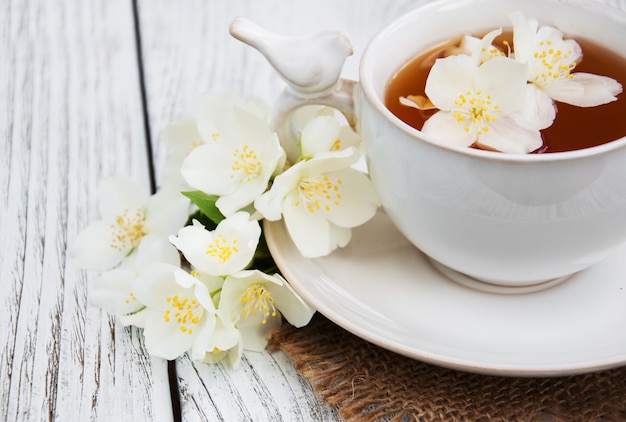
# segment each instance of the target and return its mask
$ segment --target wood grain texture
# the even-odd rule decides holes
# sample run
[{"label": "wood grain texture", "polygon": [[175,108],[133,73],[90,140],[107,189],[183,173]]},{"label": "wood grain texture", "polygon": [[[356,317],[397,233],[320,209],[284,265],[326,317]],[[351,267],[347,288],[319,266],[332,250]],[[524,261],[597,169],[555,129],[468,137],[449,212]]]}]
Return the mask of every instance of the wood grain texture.
[{"label": "wood grain texture", "polygon": [[0,6],[0,49],[3,59],[0,69],[0,371],[0,420],[33,420],[150,419],[157,414],[170,415],[165,362],[149,359],[135,330],[121,328],[105,314],[87,303],[87,284],[96,274],[80,272],[69,263],[66,250],[77,232],[98,217],[96,188],[101,177],[121,172],[147,183],[147,166],[131,7],[126,0],[85,2],[68,0],[55,2],[23,1],[4,1]]},{"label": "wood grain texture", "polygon": [[[126,174],[149,187],[148,164],[154,158],[158,170],[166,156],[158,134],[167,123],[193,116],[198,93],[223,91],[256,96],[271,105],[285,85],[259,53],[230,37],[227,27],[235,16],[245,16],[278,33],[300,35],[330,28],[342,28],[350,35],[356,53],[347,60],[343,76],[358,79],[358,62],[368,40],[385,24],[424,0],[188,0],[180,3],[167,0],[138,0],[149,116],[154,157],[147,157],[131,0],[56,1],[4,0],[0,5],[0,151],[0,420],[169,420],[171,414],[165,361],[147,355],[140,330],[123,328],[102,311],[87,302],[88,285],[98,274],[76,270],[68,260],[66,248],[81,229],[97,219],[97,185],[102,176]],[[336,411],[320,401],[282,353],[246,353],[239,369],[233,372],[220,365],[197,364],[185,357],[177,361],[183,417],[187,421],[339,421]],[[626,0],[606,0],[625,10]]]},{"label": "wood grain texture", "polygon": [[[347,60],[343,76],[358,79],[358,61],[367,42],[383,25],[415,5],[416,1],[339,0],[293,1],[277,0],[267,1],[243,0],[188,1],[180,4],[168,1],[140,0],[139,9],[149,114],[157,168],[162,165],[166,152],[160,143],[159,133],[168,123],[193,116],[196,97],[203,92],[228,92],[259,97],[269,104],[274,103],[285,84],[259,53],[231,37],[228,28],[235,16],[244,16],[277,33],[295,35],[307,34],[330,28],[339,28],[348,31],[356,53]],[[239,370],[231,371],[221,366],[195,363],[185,357],[177,361],[183,416],[185,420],[266,421],[329,421],[340,420],[335,411],[317,398],[308,383],[299,376],[283,354],[255,353],[246,353]]]}]

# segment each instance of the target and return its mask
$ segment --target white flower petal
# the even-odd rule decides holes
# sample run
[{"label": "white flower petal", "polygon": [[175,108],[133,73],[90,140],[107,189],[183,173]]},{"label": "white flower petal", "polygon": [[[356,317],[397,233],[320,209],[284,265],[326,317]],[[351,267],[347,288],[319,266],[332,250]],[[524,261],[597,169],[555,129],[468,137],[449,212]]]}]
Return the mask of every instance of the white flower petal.
[{"label": "white flower petal", "polygon": [[205,353],[201,359],[197,359],[205,363],[212,364],[220,362],[224,363],[228,368],[235,369],[239,367],[240,361],[243,354],[243,349],[241,336],[238,330],[239,340],[231,349],[225,350],[219,350],[215,349],[214,351]]},{"label": "white flower petal", "polygon": [[494,122],[489,131],[483,134],[478,141],[481,145],[503,152],[525,154],[540,148],[543,142],[539,131],[520,127],[512,118],[504,117]]},{"label": "white flower petal", "polygon": [[274,132],[268,139],[266,143],[260,147],[259,152],[261,156],[260,164],[261,168],[258,174],[248,178],[240,177],[233,191],[220,197],[215,204],[223,215],[229,216],[254,202],[267,188],[269,181],[273,174],[283,167],[285,162],[285,153],[280,144],[277,136]]},{"label": "white flower petal", "polygon": [[264,351],[270,338],[272,333],[280,328],[282,324],[280,317],[273,317],[275,318],[270,318],[266,324],[257,324],[245,321],[242,322],[239,327],[239,331],[241,335],[242,343],[244,350],[259,352]]},{"label": "white flower petal", "polygon": [[222,214],[227,217],[244,208],[265,192],[270,176],[266,178],[256,178],[250,181],[241,183],[238,189],[227,195],[220,196],[216,202],[216,206]]},{"label": "white flower petal", "polygon": [[215,306],[211,298],[208,286],[203,283],[197,278],[181,269],[174,273],[174,278],[177,284],[184,289],[193,289],[193,294],[195,298],[202,306],[207,313],[211,314],[215,314]]},{"label": "white flower petal", "polygon": [[283,285],[271,285],[268,287],[277,307],[288,322],[292,325],[298,328],[307,325],[316,311],[309,305],[298,295],[284,278],[277,273],[273,276],[283,281]]},{"label": "white flower petal", "polygon": [[330,204],[327,210],[321,210],[326,213],[326,218],[331,222],[342,227],[355,227],[363,224],[374,216],[379,205],[378,197],[369,178],[365,174],[350,168],[326,174],[330,181],[342,197],[337,199],[336,204]]},{"label": "white flower petal", "polygon": [[271,189],[265,193],[255,201],[255,207],[267,220],[274,221],[280,219],[280,213],[282,206],[282,202],[285,197],[291,190],[296,189],[299,182],[302,178],[310,175],[321,174],[325,172],[330,172],[346,168],[352,165],[358,161],[360,157],[359,151],[354,148],[348,148],[342,151],[319,153],[312,159],[305,161],[301,161],[292,166],[276,177],[273,182]]},{"label": "white flower petal", "polygon": [[240,212],[227,218],[218,224],[215,230],[211,232],[197,225],[182,228],[176,237],[170,237],[170,241],[182,252],[187,260],[202,272],[215,276],[232,274],[243,269],[251,261],[259,241],[261,230],[258,221],[250,220],[248,213]]},{"label": "white flower petal", "polygon": [[[267,189],[268,182],[273,174],[284,166],[285,154],[275,133],[266,130],[261,133],[252,133],[245,136],[210,143],[193,151],[183,163],[181,172],[185,180],[192,186],[210,195],[220,195],[216,205],[226,217],[249,205]],[[243,121],[238,125],[245,125]]]},{"label": "white flower petal", "polygon": [[445,56],[464,54],[472,56],[472,52],[479,48],[481,42],[480,38],[465,34],[462,37],[458,47],[447,50]]},{"label": "white flower petal", "polygon": [[[226,324],[218,315],[214,329],[210,336],[204,336],[200,337],[193,347],[192,353],[192,357],[197,360],[201,360],[207,363],[216,363],[226,358],[230,365],[234,364],[233,358],[239,359],[241,350],[238,346],[241,341],[241,337],[239,331],[231,324]],[[228,356],[233,354],[236,356]]]},{"label": "white flower petal", "polygon": [[557,28],[549,26],[541,26],[537,31],[535,42],[535,49],[543,49],[547,48],[542,45],[549,45],[548,49],[562,53],[563,54],[557,57],[562,58],[558,63],[565,65],[570,65],[579,61],[582,56],[582,50],[579,44],[573,39],[563,40],[563,33]]},{"label": "white flower petal", "polygon": [[332,150],[344,150],[349,148],[353,148],[358,149],[361,147],[361,136],[357,133],[349,126],[341,126],[338,138],[333,146],[335,148]]},{"label": "white flower petal", "polygon": [[[243,318],[242,311],[245,307],[250,306],[250,310],[257,309],[257,303],[266,303],[264,302],[255,302],[251,299],[265,299],[252,294],[249,289],[256,285],[264,286],[268,284],[281,284],[282,280],[277,279],[258,270],[244,270],[226,277],[222,290],[221,298],[218,308],[218,313],[220,317],[227,326],[230,324],[236,325],[239,320]],[[245,297],[249,292],[251,296],[247,302]]]},{"label": "white flower petal", "polygon": [[450,111],[439,111],[429,118],[424,124],[421,130],[424,133],[436,139],[436,141],[444,145],[460,147],[468,147],[472,145],[476,138],[475,132],[465,131],[465,125],[460,124],[452,115]]},{"label": "white flower petal", "polygon": [[175,281],[175,273],[181,269],[178,267],[163,263],[154,263],[144,269],[139,275],[131,287],[131,289],[140,301],[150,308],[155,310],[162,311],[169,308],[166,298],[174,296],[182,289]]},{"label": "white flower petal", "polygon": [[138,299],[146,304],[148,314],[145,321],[144,334],[148,351],[152,354],[167,359],[173,359],[181,355],[191,348],[200,336],[210,335],[215,325],[214,307],[207,290],[206,286],[193,277],[189,276],[183,277],[179,268],[165,264],[154,264],[143,272],[133,284],[132,288]]},{"label": "white flower petal", "polygon": [[491,96],[493,104],[499,107],[498,114],[503,113],[512,113],[517,111],[523,106],[527,77],[527,66],[524,64],[505,57],[496,57],[482,64],[476,71],[475,76],[475,89],[487,93]]},{"label": "white flower petal", "polygon": [[204,273],[208,274],[217,275],[213,272],[215,267],[213,259],[207,256],[206,251],[209,245],[214,244],[215,240],[214,234],[201,226],[195,225],[190,226],[186,226],[179,230],[177,236],[170,236],[169,240],[178,250],[182,252],[186,259],[190,264]]},{"label": "white flower petal", "polygon": [[145,306],[132,294],[131,287],[139,275],[134,271],[123,269],[114,269],[101,274],[89,287],[89,299],[90,303],[101,308],[114,315],[119,316],[134,313]]},{"label": "white flower petal", "polygon": [[532,129],[542,130],[552,125],[556,116],[557,109],[553,101],[545,91],[539,88],[534,84],[526,84],[524,104],[519,113],[513,116],[516,121],[520,126]]},{"label": "white flower petal", "polygon": [[228,351],[226,355],[223,359],[223,362],[229,367],[233,369],[238,368],[240,363],[243,352],[243,342],[240,334],[240,339],[238,343],[232,348]]},{"label": "white flower petal", "polygon": [[325,152],[318,153],[315,157],[310,160],[304,161],[301,175],[304,177],[312,175],[327,173],[347,168],[351,166],[361,159],[361,153],[357,148],[351,147],[342,150]]},{"label": "white flower petal", "polygon": [[187,119],[167,126],[160,134],[164,144],[169,148],[167,156],[160,175],[159,186],[172,185],[179,186],[181,191],[189,191],[194,189],[186,183],[182,176],[181,171],[182,163],[191,151],[205,143],[198,130],[195,119]]},{"label": "white flower petal", "polygon": [[427,96],[438,109],[443,110],[450,110],[456,106],[455,102],[458,98],[459,94],[466,92],[469,87],[473,87],[474,83],[474,75],[477,69],[477,65],[471,57],[466,55],[458,55],[436,60],[427,78],[425,90]]},{"label": "white flower petal", "polygon": [[237,182],[230,177],[231,173],[232,158],[232,149],[222,144],[211,143],[199,147],[193,150],[183,162],[181,169],[182,176],[189,185],[210,195],[223,195],[232,192],[236,187]]},{"label": "white flower petal", "polygon": [[400,97],[399,100],[400,104],[414,108],[420,110],[432,110],[437,109],[427,97],[420,95],[410,95],[407,97]]},{"label": "white flower petal", "polygon": [[[284,279],[268,275],[256,270],[239,272],[226,278],[223,289],[219,307],[221,318],[229,325],[229,321],[235,324],[241,334],[243,346],[246,350],[263,351],[273,330],[280,328],[282,321],[280,312],[282,304],[289,307],[294,305],[284,301],[284,294],[278,293],[279,302],[273,297],[273,293],[277,287],[282,287]],[[299,319],[294,316],[295,320],[302,322],[311,311],[307,308],[301,308],[306,314]]]},{"label": "white flower petal", "polygon": [[103,270],[111,268],[121,262],[128,253],[132,250],[132,246],[128,245],[123,248],[118,248],[112,242],[113,233],[110,225],[102,221],[98,221],[88,226],[75,238],[70,247],[69,253],[74,265],[79,268],[86,269]]},{"label": "white flower petal", "polygon": [[302,176],[302,172],[306,165],[306,161],[300,161],[276,177],[270,189],[255,200],[254,205],[257,211],[261,213],[265,219],[272,221],[280,220],[282,214],[282,208],[284,199],[288,193],[297,187],[297,184]]},{"label": "white flower petal", "polygon": [[309,258],[326,256],[338,246],[331,241],[333,238],[330,232],[333,227],[323,214],[308,211],[303,205],[295,205],[299,199],[296,193],[292,193],[286,198],[283,211],[285,224],[291,239],[302,255]]},{"label": "white flower petal", "polygon": [[406,97],[400,97],[399,100],[400,104],[413,108],[420,110],[421,110],[421,108],[419,104],[412,100]]},{"label": "white flower petal", "polygon": [[158,262],[165,263],[176,266],[180,266],[180,256],[177,250],[166,238],[153,234],[148,234],[142,238],[141,242],[135,251],[122,262],[121,267],[127,269],[139,272],[150,264]]},{"label": "white flower petal", "polygon": [[167,125],[161,132],[161,137],[165,145],[174,150],[179,152],[185,156],[195,148],[205,143],[204,141],[199,133],[195,119],[187,119],[179,122]]},{"label": "white flower petal", "polygon": [[[343,242],[349,235],[342,231],[341,235],[335,236],[330,233],[340,225],[351,227],[361,224],[372,216],[378,204],[378,200],[366,176],[349,167],[358,156],[353,148],[336,152],[321,153],[312,159],[298,163],[275,178],[272,188],[255,201],[255,208],[269,220],[276,220],[283,216],[288,230],[295,244],[303,255],[309,257],[326,255],[338,246],[337,241]],[[347,178],[347,185],[343,187],[341,177],[345,174]],[[345,198],[346,209],[332,210],[341,207]]]},{"label": "white flower petal", "polygon": [[517,11],[509,15],[514,27],[514,36],[513,41],[515,49],[515,59],[523,63],[527,63],[533,59],[537,29],[538,29],[538,20],[527,18],[521,11]]},{"label": "white flower petal", "polygon": [[258,136],[263,137],[269,135],[269,109],[260,100],[252,98],[241,98],[233,94],[217,94],[203,95],[199,97],[197,105],[197,121],[199,131],[205,141],[213,141],[222,142],[225,138],[230,140],[247,139]]},{"label": "white flower petal", "polygon": [[608,103],[617,100],[616,96],[622,92],[622,85],[612,78],[598,75],[580,72],[572,73],[572,79],[562,79],[557,81],[547,88],[547,92],[554,100],[573,105],[583,107],[592,107]]},{"label": "white flower petal", "polygon": [[301,154],[305,157],[313,157],[316,153],[330,150],[338,137],[340,129],[340,125],[336,118],[329,116],[320,116],[313,119],[307,123],[302,132],[300,140]]},{"label": "white flower petal", "polygon": [[351,240],[352,234],[351,228],[342,227],[335,225],[331,223],[330,238],[330,245],[337,245],[337,247],[345,247],[349,242]]},{"label": "white flower petal", "polygon": [[147,189],[128,177],[122,176],[114,176],[102,180],[99,187],[99,208],[101,217],[105,220],[111,220],[126,210],[135,210],[143,208],[149,197],[149,193]]},{"label": "white flower petal", "polygon": [[192,347],[200,334],[209,336],[212,331],[215,321],[215,317],[204,318],[201,325],[196,329],[197,334],[195,335],[183,332],[177,324],[168,321],[163,317],[163,313],[149,310],[151,314],[146,321],[144,329],[144,335],[146,347],[150,354],[166,359],[171,360],[175,359],[181,356]]},{"label": "white flower petal", "polygon": [[174,233],[184,225],[188,218],[190,204],[190,200],[179,192],[174,186],[163,186],[156,194],[151,196],[146,205],[146,219],[144,227],[146,232],[155,233],[161,236],[166,237]]},{"label": "white flower petal", "polygon": [[242,339],[243,347],[248,350],[261,351],[266,347],[271,332],[281,327],[281,313],[285,315],[286,319],[296,327],[307,325],[315,311],[302,300],[290,287],[284,278],[278,275],[271,276],[256,270],[251,271],[244,271],[228,277],[224,284],[219,309],[220,318],[228,324],[236,324]]},{"label": "white flower petal", "polygon": [[502,33],[502,29],[498,28],[487,33],[480,41],[472,51],[471,55],[475,62],[479,65],[495,57],[502,55],[502,52],[493,46],[494,39]]}]

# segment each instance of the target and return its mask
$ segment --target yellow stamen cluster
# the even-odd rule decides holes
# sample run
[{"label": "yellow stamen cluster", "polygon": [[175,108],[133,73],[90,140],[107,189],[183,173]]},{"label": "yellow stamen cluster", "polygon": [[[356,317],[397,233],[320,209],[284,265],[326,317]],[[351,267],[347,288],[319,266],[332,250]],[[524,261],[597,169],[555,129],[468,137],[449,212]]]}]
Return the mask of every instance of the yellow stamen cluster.
[{"label": "yellow stamen cluster", "polygon": [[262,316],[262,324],[267,324],[267,318],[271,316],[273,317],[277,315],[277,313],[272,296],[262,285],[257,283],[246,289],[243,294],[239,296],[239,300],[243,305],[241,312],[245,320],[251,316],[253,317]]},{"label": "yellow stamen cluster", "polygon": [[215,239],[214,243],[208,245],[207,249],[205,253],[210,256],[219,259],[223,264],[230,259],[233,254],[239,252],[237,245],[237,238],[230,241],[222,234],[220,232]]},{"label": "yellow stamen cluster", "polygon": [[172,308],[165,310],[163,317],[165,322],[168,323],[173,322],[179,325],[180,331],[189,335],[193,334],[193,326],[197,325],[200,321],[203,311],[196,299],[184,298],[181,299],[178,295],[173,295],[175,296],[165,298],[167,302]]},{"label": "yellow stamen cluster", "polygon": [[294,204],[298,208],[301,204],[306,207],[308,211],[312,213],[317,210],[330,211],[332,206],[339,206],[342,196],[340,189],[343,182],[341,179],[332,180],[328,175],[305,178],[300,181],[297,187],[300,199]]},{"label": "yellow stamen cluster", "polygon": [[497,48],[492,46],[493,47],[487,48],[482,48],[481,52],[482,54],[481,55],[480,64],[482,64],[491,59],[497,57],[506,55],[504,53]]},{"label": "yellow stamen cluster", "polygon": [[239,183],[249,182],[258,175],[260,174],[262,167],[262,163],[258,158],[255,150],[249,147],[249,145],[245,145],[243,149],[235,148],[233,155],[234,158],[231,167],[231,171],[233,172],[230,177],[232,178],[239,177]]},{"label": "yellow stamen cluster", "polygon": [[536,74],[534,83],[540,86],[545,86],[554,80],[565,78],[573,78],[571,72],[575,67],[577,63],[566,64],[562,63],[569,58],[572,53],[572,51],[563,52],[562,50],[553,48],[550,40],[540,42],[540,49],[533,54],[537,64],[541,64],[542,70]]},{"label": "yellow stamen cluster", "polygon": [[490,95],[486,95],[481,90],[476,91],[467,91],[459,95],[455,102],[456,108],[452,110],[452,116],[459,122],[466,122],[467,124],[464,128],[465,132],[469,132],[476,127],[476,134],[480,136],[482,134],[489,131],[489,124],[497,119],[495,113],[500,109],[499,105],[493,103]]},{"label": "yellow stamen cluster", "polygon": [[125,209],[123,213],[115,218],[115,223],[110,226],[112,235],[110,247],[117,250],[122,251],[132,248],[138,245],[145,234],[144,229],[145,217],[141,209],[137,209],[132,215],[128,209]]},{"label": "yellow stamen cluster", "polygon": [[125,301],[126,304],[130,304],[132,302],[136,301],[137,299],[133,292],[131,292],[130,291],[129,296]]}]

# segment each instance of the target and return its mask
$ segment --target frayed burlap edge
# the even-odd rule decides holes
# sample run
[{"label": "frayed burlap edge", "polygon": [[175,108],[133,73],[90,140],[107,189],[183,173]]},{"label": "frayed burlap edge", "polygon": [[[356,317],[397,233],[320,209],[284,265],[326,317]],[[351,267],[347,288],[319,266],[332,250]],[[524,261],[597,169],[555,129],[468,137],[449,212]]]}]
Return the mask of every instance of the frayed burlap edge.
[{"label": "frayed burlap edge", "polygon": [[446,369],[412,360],[375,346],[347,332],[320,315],[316,315],[308,326],[298,329],[285,325],[270,340],[270,350],[282,350],[294,364],[297,371],[311,383],[316,394],[328,404],[337,408],[340,416],[348,421],[435,421],[480,421],[484,420],[509,421],[626,421],[626,368],[576,376],[553,378],[513,378],[477,375]]}]

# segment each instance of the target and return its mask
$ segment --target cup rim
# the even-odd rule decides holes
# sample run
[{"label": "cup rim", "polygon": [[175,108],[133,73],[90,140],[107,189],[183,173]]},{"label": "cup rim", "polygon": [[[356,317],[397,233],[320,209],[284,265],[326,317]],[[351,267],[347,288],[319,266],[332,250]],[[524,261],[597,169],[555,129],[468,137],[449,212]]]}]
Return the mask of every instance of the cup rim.
[{"label": "cup rim", "polygon": [[[367,44],[361,57],[359,69],[359,86],[371,106],[375,108],[377,112],[399,129],[417,141],[423,141],[434,147],[469,157],[479,158],[493,161],[531,163],[571,160],[605,154],[615,150],[626,148],[626,136],[608,142],[600,145],[569,151],[540,154],[520,154],[489,151],[466,147],[460,147],[443,144],[432,137],[406,123],[395,115],[385,106],[384,102],[376,93],[373,82],[366,77],[366,67],[375,64],[376,60],[371,58],[374,47],[383,40],[388,33],[393,32],[396,27],[404,25],[407,21],[411,21],[416,14],[421,14],[430,9],[436,9],[450,3],[458,3],[458,0],[432,0],[420,4],[413,9],[405,13],[382,28],[375,35]],[[543,0],[554,3],[581,4],[592,4],[610,8],[618,12],[626,17],[626,11],[621,10],[606,3],[594,0]],[[626,95],[626,90],[619,95]]]}]

